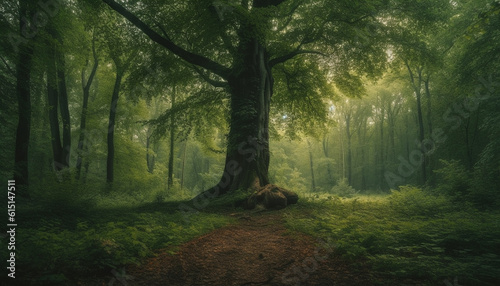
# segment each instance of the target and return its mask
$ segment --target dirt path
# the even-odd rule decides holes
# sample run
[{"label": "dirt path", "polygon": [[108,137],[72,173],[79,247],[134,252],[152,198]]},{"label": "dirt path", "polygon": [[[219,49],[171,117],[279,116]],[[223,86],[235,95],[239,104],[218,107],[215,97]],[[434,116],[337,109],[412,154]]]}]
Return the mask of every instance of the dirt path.
[{"label": "dirt path", "polygon": [[316,240],[309,236],[289,232],[283,225],[282,219],[279,215],[270,213],[247,215],[238,214],[240,223],[221,228],[182,245],[177,253],[173,255],[162,252],[155,257],[149,259],[140,266],[132,266],[127,268],[127,274],[132,276],[134,280],[128,280],[128,285],[308,285],[371,285],[372,277],[367,272],[359,273],[353,273],[349,264],[335,257],[331,248],[325,247],[326,243]]}]

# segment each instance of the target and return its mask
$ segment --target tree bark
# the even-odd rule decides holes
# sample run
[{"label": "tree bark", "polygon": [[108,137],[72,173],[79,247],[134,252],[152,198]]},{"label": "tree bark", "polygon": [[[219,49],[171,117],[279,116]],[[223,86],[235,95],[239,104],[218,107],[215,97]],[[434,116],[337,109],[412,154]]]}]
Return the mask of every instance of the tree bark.
[{"label": "tree bark", "polygon": [[[31,123],[31,71],[33,52],[33,46],[29,43],[20,43],[18,52],[18,56],[16,70],[16,90],[18,106],[18,122],[16,134],[15,159],[14,166],[14,179],[18,188],[18,193],[20,197],[30,198],[28,187],[29,187],[29,164],[28,157]],[[28,6],[27,1],[19,1],[19,18],[28,17]],[[22,38],[23,21],[19,20],[19,27],[20,35]]]}]

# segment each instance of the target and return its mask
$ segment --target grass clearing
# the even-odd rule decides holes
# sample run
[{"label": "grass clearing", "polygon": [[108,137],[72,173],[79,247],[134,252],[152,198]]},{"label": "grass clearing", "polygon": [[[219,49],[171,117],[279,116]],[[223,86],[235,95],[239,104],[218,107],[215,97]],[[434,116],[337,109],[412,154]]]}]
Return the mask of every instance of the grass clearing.
[{"label": "grass clearing", "polygon": [[429,285],[442,284],[444,279],[451,281],[456,277],[461,285],[498,285],[500,281],[500,211],[480,211],[467,205],[458,205],[451,203],[447,198],[430,195],[419,189],[411,187],[407,187],[388,196],[364,196],[349,198],[343,198],[321,195],[317,198],[305,199],[295,206],[291,206],[284,211],[288,228],[315,236],[333,243],[337,253],[350,260],[364,259],[368,260],[373,269],[381,274],[404,281],[409,279],[428,281]]}]

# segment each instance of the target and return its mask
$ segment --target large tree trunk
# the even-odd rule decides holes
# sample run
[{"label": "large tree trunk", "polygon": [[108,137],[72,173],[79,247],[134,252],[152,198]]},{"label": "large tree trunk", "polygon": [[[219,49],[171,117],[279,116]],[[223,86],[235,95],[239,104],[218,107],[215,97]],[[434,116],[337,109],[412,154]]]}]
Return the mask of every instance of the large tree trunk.
[{"label": "large tree trunk", "polygon": [[217,185],[202,193],[193,199],[196,207],[202,207],[201,200],[218,196],[238,190],[248,191],[253,194],[248,199],[241,202],[244,207],[252,208],[259,204],[263,204],[265,208],[283,207],[297,202],[298,196],[294,193],[270,184],[268,174],[270,157],[269,148],[269,119],[270,103],[273,87],[273,80],[266,50],[257,40],[253,39],[240,46],[240,50],[244,56],[239,64],[234,70],[239,72],[232,74],[228,81],[231,98],[230,129],[228,137],[228,144],[224,170],[222,177]]},{"label": "large tree trunk", "polygon": [[[31,70],[33,50],[32,46],[28,43],[21,43],[19,46],[18,58],[16,70],[17,83],[16,84],[16,89],[18,105],[18,122],[16,136],[14,175],[14,179],[18,188],[18,192],[19,196],[29,198],[29,193],[28,191],[29,181],[28,155],[31,123],[31,95],[30,90],[31,84]],[[20,18],[24,17],[28,17],[27,1],[20,1]],[[20,34],[24,23],[20,20]]]},{"label": "large tree trunk", "polygon": [[237,73],[231,75],[229,82],[231,97],[230,126],[224,172],[218,184],[200,195],[216,196],[240,189],[256,189],[269,184],[268,172],[269,162],[269,136],[268,132],[270,101],[272,91],[273,81],[265,48],[254,39],[249,41],[240,48],[245,56],[241,59],[240,68],[236,68]]}]

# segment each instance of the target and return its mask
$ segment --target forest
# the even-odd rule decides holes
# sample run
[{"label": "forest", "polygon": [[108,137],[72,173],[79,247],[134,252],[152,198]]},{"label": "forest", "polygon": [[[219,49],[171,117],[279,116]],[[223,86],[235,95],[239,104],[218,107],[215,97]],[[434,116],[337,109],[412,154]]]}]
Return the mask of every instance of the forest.
[{"label": "forest", "polygon": [[4,191],[0,255],[4,263],[1,285],[496,285],[500,282],[500,0],[121,0],[0,0],[0,176]]}]

